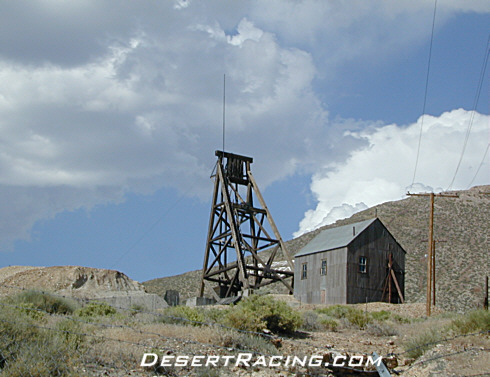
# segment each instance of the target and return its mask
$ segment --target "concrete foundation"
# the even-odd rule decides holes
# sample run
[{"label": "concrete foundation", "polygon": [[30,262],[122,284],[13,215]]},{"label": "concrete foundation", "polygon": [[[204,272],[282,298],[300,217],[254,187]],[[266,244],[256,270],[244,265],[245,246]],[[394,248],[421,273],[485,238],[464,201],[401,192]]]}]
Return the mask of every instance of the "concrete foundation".
[{"label": "concrete foundation", "polygon": [[129,292],[126,294],[122,294],[118,292],[114,292],[120,294],[115,294],[111,296],[107,296],[99,297],[89,300],[92,301],[103,301],[116,308],[125,309],[132,309],[136,307],[140,308],[144,311],[156,311],[154,310],[165,308],[169,306],[165,300],[161,297],[155,294],[144,293],[138,292]]},{"label": "concrete foundation", "polygon": [[197,306],[212,305],[216,303],[216,301],[215,300],[211,298],[201,297],[193,297],[186,300],[186,306],[193,307]]}]

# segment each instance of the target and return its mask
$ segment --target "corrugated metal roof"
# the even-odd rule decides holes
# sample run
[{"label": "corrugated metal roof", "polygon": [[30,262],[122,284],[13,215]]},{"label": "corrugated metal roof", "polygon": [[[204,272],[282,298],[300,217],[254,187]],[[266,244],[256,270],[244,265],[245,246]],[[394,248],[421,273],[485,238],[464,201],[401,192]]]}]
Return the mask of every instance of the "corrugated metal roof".
[{"label": "corrugated metal roof", "polygon": [[[376,220],[376,218],[372,219],[337,227],[323,230],[295,255],[296,257],[339,248],[347,246],[361,233]],[[355,233],[354,235],[353,228],[355,226]]]}]

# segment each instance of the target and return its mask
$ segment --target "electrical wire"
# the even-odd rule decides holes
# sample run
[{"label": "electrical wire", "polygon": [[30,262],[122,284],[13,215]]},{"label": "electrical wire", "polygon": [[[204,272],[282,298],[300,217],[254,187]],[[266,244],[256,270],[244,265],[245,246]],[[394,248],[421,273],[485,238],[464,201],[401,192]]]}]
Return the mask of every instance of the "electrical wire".
[{"label": "electrical wire", "polygon": [[453,177],[446,191],[450,190],[453,185],[462,162],[463,158],[467,145],[467,144],[473,124],[476,112],[477,107],[479,100],[487,66],[490,50],[490,33],[486,44],[484,57],[481,69],[476,92],[472,109],[465,137],[461,154]]},{"label": "electrical wire", "polygon": [[114,269],[118,264],[123,259],[147,236],[148,236],[159,223],[164,220],[169,213],[182,201],[185,196],[190,190],[190,187],[182,196],[169,207],[167,209],[164,213],[145,230],[141,235],[141,236],[136,239],[120,256],[111,266],[110,269]]},{"label": "electrical wire", "polygon": [[[130,245],[112,265],[110,268],[113,269],[125,257],[162,221],[183,199],[191,190],[195,185],[193,184],[189,186],[188,190],[184,192],[182,196],[175,202],[153,223],[142,234],[139,238]],[[225,115],[226,93],[226,74],[224,74],[223,79],[223,103],[222,118],[223,116],[222,125],[222,142],[223,154],[225,151]],[[217,164],[215,162],[211,175],[212,177],[217,165]]]},{"label": "electrical wire", "polygon": [[490,144],[489,142],[486,149],[481,162],[480,163],[478,168],[474,176],[468,186],[467,189],[469,189],[473,183],[477,176],[480,170],[483,165],[487,154],[490,146]]},{"label": "electrical wire", "polygon": [[[181,196],[181,197],[168,207],[166,211],[153,222],[141,235],[141,236],[136,239],[120,256],[111,266],[110,269],[115,268],[121,260],[125,258],[142,240],[148,236],[158,224],[164,220],[167,216],[187,195],[195,186],[195,182],[193,182]],[[216,168],[216,164],[215,164],[212,172]]]},{"label": "electrical wire", "polygon": [[421,123],[419,136],[418,143],[416,158],[414,170],[412,181],[410,188],[412,188],[415,182],[416,174],[418,166],[422,137],[424,120],[426,108],[428,89],[429,80],[431,63],[432,52],[436,15],[437,4],[437,0],[435,0],[434,4],[434,8],[432,24],[431,38],[430,42],[428,62],[424,97],[422,114],[421,119]]}]

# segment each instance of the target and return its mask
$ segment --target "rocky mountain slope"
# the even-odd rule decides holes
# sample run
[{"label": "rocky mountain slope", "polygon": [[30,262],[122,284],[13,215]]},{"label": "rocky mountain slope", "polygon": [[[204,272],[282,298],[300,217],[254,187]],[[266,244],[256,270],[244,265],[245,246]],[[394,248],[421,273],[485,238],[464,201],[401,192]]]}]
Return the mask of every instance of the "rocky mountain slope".
[{"label": "rocky mountain slope", "polygon": [[[458,199],[435,197],[434,236],[436,242],[436,305],[447,310],[465,311],[482,306],[484,296],[485,276],[490,275],[490,185],[471,188],[470,190],[452,192],[460,195]],[[377,215],[407,252],[406,259],[406,288],[405,295],[408,302],[425,302],[426,272],[427,261],[426,259],[430,201],[428,197],[409,197],[402,200],[384,203],[356,214],[351,217],[303,235],[287,242],[288,249],[293,255],[305,245],[319,232],[325,228],[348,224],[372,218]],[[147,291],[163,295],[168,288],[180,291],[181,299],[197,295],[200,279],[200,271],[192,271],[185,274],[151,280],[143,283]],[[266,289],[276,293],[284,293],[281,284]]]},{"label": "rocky mountain slope", "polygon": [[91,298],[106,297],[109,295],[145,294],[144,288],[142,284],[129,278],[129,277],[119,271],[75,266],[34,267],[26,266],[11,266],[0,269],[0,296],[12,293],[18,293],[18,289],[40,289],[68,296],[83,298]]}]

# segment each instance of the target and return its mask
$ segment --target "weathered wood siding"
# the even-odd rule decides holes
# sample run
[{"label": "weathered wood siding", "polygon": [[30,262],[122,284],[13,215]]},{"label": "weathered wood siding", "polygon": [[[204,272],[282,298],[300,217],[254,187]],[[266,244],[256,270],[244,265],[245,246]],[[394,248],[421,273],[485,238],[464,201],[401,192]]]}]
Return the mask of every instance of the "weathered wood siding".
[{"label": "weathered wood siding", "polygon": [[[382,223],[378,220],[362,232],[348,247],[347,282],[347,303],[352,304],[366,302],[381,301],[382,297],[384,284],[388,273],[388,262],[389,254],[393,253],[394,270],[403,295],[404,295],[405,252],[387,230]],[[359,272],[361,257],[367,257],[367,272],[363,273]],[[399,303],[398,295],[394,283],[392,283],[392,303]],[[388,299],[386,294],[385,301]]]},{"label": "weathered wood siding", "polygon": [[[379,220],[376,220],[366,228],[346,247],[295,257],[295,270],[294,297],[304,303],[319,304],[348,304],[370,302],[382,300],[383,290],[388,272],[388,264],[389,254],[393,254],[393,268],[403,295],[404,289],[405,253],[402,248]],[[394,282],[392,282],[392,303],[399,303],[399,298]],[[360,257],[367,257],[366,272],[360,272]],[[321,274],[322,259],[327,261],[327,272],[325,276]],[[305,262],[307,266],[307,278],[302,280],[302,269]],[[384,300],[388,299],[387,293]]]},{"label": "weathered wood siding", "polygon": [[[347,264],[347,248],[342,248],[298,257],[295,260],[295,278],[294,297],[304,303],[319,304],[343,304],[347,303],[347,272],[346,268]],[[321,275],[321,270],[322,260],[327,260],[327,271],[326,275]],[[302,280],[302,267],[305,262],[307,265],[307,278]]]}]

